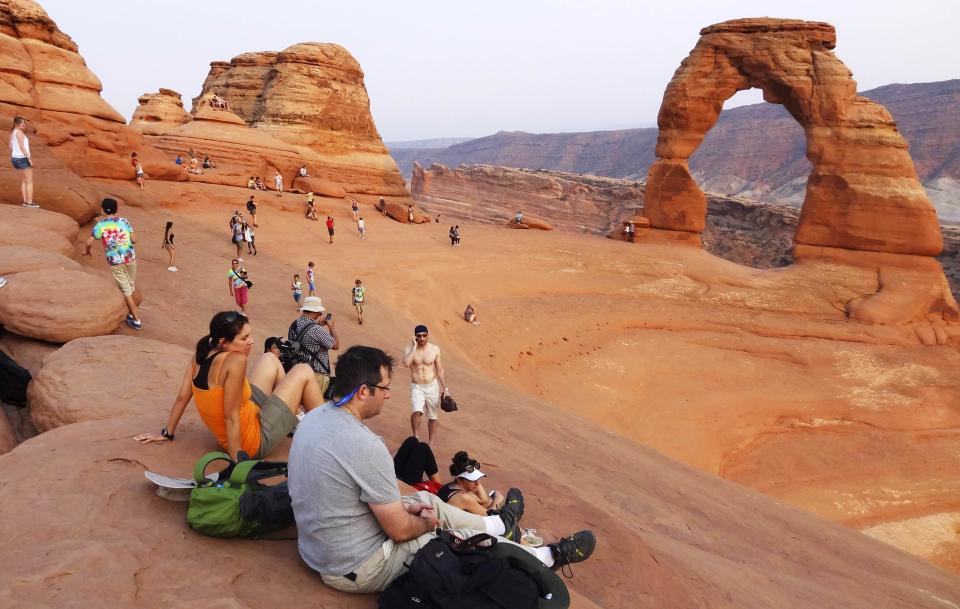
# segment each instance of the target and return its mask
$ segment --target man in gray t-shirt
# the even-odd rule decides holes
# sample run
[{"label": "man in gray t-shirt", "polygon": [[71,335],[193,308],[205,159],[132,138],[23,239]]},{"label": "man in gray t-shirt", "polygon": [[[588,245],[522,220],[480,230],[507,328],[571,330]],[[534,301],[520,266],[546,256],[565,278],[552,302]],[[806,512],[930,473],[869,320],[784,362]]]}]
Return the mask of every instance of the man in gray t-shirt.
[{"label": "man in gray t-shirt", "polygon": [[[437,527],[450,529],[463,538],[479,533],[515,537],[523,510],[523,498],[518,489],[510,489],[499,515],[483,516],[471,514],[446,504],[426,491],[402,498],[395,475],[392,458],[383,441],[364,425],[363,421],[379,414],[390,392],[389,383],[394,360],[382,351],[373,347],[353,346],[339,357],[336,367],[335,400],[309,412],[297,428],[289,455],[289,487],[298,529],[298,548],[305,562],[320,574],[324,583],[338,590],[363,593],[381,591],[406,570],[406,562],[433,537]],[[582,531],[543,548],[522,547],[549,566],[557,567],[588,558],[596,544],[592,532]]]}]

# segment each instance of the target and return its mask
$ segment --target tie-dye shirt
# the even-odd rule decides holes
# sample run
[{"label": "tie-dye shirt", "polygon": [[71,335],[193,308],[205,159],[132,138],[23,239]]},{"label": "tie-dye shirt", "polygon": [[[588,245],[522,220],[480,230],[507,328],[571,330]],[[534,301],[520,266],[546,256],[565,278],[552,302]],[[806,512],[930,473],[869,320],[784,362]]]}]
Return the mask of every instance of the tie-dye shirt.
[{"label": "tie-dye shirt", "polygon": [[103,246],[107,262],[112,266],[133,262],[136,258],[132,240],[133,229],[129,222],[124,218],[113,216],[108,216],[95,224],[91,233],[94,238],[100,240]]}]

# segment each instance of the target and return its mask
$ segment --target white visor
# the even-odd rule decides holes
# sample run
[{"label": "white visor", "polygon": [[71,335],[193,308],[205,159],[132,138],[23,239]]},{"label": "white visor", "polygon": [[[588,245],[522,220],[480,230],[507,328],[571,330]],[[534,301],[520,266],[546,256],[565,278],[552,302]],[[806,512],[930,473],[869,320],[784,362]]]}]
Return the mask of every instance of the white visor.
[{"label": "white visor", "polygon": [[471,481],[476,481],[485,476],[479,469],[475,469],[471,472],[463,472],[456,477],[461,478]]}]

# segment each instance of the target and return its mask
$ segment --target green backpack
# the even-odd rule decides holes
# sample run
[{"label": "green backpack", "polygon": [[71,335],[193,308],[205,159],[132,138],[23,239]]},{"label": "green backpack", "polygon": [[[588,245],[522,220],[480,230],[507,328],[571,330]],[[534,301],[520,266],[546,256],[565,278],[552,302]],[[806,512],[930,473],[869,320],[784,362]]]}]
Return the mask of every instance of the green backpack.
[{"label": "green backpack", "polygon": [[[194,479],[196,486],[191,492],[187,516],[188,525],[197,532],[214,537],[256,537],[260,534],[285,528],[295,523],[286,479],[281,484],[265,485],[258,482],[264,479],[287,475],[287,463],[250,460],[235,463],[227,454],[220,452],[210,452],[200,459],[194,469]],[[214,481],[206,477],[206,468],[215,461],[224,461],[229,464]]]}]

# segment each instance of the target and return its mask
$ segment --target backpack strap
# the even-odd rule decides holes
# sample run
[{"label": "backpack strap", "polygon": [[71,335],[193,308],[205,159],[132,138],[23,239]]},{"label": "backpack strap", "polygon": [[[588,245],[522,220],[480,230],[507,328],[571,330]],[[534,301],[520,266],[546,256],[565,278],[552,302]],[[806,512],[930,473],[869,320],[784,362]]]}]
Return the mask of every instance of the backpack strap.
[{"label": "backpack strap", "polygon": [[[315,361],[326,371],[323,373],[330,377],[330,370],[328,366],[324,366],[323,362],[319,359],[318,355],[319,351],[311,351],[304,346],[302,339],[305,334],[311,327],[311,325],[318,325],[317,322],[311,320],[311,322],[305,325],[303,329],[297,334],[295,340],[299,345],[301,350],[310,356],[310,361]],[[291,325],[291,329],[295,328],[297,321],[296,319]]]},{"label": "backpack strap", "polygon": [[203,456],[195,465],[193,474],[197,487],[204,483],[211,482],[205,476],[205,471],[208,465],[216,461],[225,461],[231,465],[235,462],[225,453],[221,452],[210,452]]},{"label": "backpack strap", "polygon": [[250,471],[259,463],[259,460],[250,460],[242,461],[236,464],[233,469],[228,480],[229,484],[235,487],[239,487],[246,483]]}]

